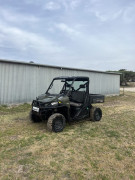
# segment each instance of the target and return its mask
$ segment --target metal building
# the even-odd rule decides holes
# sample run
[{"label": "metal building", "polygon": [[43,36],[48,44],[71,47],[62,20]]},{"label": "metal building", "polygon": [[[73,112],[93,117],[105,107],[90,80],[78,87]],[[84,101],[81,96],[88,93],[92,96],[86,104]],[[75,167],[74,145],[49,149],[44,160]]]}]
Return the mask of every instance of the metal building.
[{"label": "metal building", "polygon": [[119,95],[120,85],[120,74],[115,73],[111,73],[99,71],[90,70],[86,69],[80,69],[64,67],[52,66],[39,64],[22,62],[14,61],[0,60],[0,104],[6,104],[19,103],[30,102],[39,95],[44,93],[54,77],[63,76],[88,76],[90,79],[90,93],[94,93],[108,95]]}]

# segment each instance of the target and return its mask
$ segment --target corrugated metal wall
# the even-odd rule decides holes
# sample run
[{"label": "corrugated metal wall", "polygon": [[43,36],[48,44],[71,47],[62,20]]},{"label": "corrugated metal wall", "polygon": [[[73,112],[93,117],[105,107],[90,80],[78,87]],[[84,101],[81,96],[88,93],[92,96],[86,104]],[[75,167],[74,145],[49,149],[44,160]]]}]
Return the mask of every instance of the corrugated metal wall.
[{"label": "corrugated metal wall", "polygon": [[0,104],[6,104],[17,103],[30,102],[37,96],[45,92],[53,78],[59,76],[88,76],[90,79],[90,93],[98,93],[106,95],[119,94],[119,90],[120,86],[119,84],[120,80],[120,75],[116,74],[110,74],[106,73],[89,71],[83,70],[76,70],[74,69],[50,67],[30,64],[9,62],[1,62],[0,60]]}]

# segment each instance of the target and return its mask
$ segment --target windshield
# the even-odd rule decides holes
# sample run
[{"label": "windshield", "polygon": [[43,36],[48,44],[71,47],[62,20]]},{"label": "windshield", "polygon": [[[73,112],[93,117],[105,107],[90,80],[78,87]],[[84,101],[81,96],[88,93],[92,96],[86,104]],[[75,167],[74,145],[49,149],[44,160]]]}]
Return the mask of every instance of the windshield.
[{"label": "windshield", "polygon": [[73,81],[71,80],[72,81],[68,81],[64,79],[57,79],[53,80],[46,93],[49,94],[64,94],[62,93],[66,94],[69,90],[71,86]]}]

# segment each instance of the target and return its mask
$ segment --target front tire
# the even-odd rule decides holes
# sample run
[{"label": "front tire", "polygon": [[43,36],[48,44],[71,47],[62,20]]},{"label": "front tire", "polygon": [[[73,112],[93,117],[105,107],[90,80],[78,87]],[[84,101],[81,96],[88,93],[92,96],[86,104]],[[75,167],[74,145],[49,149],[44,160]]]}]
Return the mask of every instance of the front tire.
[{"label": "front tire", "polygon": [[101,109],[96,107],[92,107],[90,111],[90,119],[93,121],[100,121],[102,117],[102,110]]},{"label": "front tire", "polygon": [[52,131],[56,133],[59,132],[63,131],[63,130],[65,126],[65,122],[66,122],[65,118],[62,114],[58,113],[54,113],[56,114],[51,115],[48,120],[47,123],[47,127],[49,131]]}]

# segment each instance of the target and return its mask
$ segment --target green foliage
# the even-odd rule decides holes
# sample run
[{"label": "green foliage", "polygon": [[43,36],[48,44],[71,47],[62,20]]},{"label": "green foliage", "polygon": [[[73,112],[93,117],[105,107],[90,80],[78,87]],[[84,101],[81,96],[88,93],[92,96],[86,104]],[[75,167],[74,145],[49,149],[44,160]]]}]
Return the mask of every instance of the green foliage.
[{"label": "green foliage", "polygon": [[120,84],[122,85],[123,84],[127,85],[127,82],[131,81],[129,82],[135,82],[135,72],[126,70],[127,69],[121,69],[117,71],[107,71],[110,72],[121,73],[120,78]]},{"label": "green foliage", "polygon": [[123,74],[121,76],[121,80],[124,80],[122,81],[126,80],[127,82],[131,81],[135,81],[135,72],[131,71],[123,70],[123,69],[118,71]]}]

